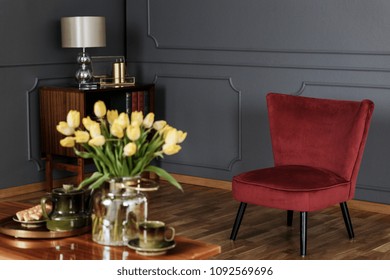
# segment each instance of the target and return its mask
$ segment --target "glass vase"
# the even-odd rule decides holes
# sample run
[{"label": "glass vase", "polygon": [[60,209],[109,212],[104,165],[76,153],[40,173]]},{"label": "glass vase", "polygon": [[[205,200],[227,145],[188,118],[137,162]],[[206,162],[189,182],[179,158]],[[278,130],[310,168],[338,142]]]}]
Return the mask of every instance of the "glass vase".
[{"label": "glass vase", "polygon": [[103,184],[93,195],[92,230],[92,237],[93,241],[103,245],[118,246],[122,246],[127,244],[129,240],[137,238],[137,227],[138,223],[146,220],[148,208],[146,196],[134,187],[140,184],[140,178],[126,177],[120,178],[113,178]]}]

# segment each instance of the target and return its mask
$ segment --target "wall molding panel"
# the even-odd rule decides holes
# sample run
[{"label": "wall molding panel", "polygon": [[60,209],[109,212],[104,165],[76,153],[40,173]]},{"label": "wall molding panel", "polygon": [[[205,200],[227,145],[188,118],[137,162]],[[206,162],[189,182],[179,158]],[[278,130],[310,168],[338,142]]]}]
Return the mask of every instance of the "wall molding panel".
[{"label": "wall molding panel", "polygon": [[[160,162],[166,163],[230,171],[235,162],[240,161],[242,157],[241,152],[242,148],[241,137],[242,132],[241,119],[241,91],[235,87],[231,77],[204,76],[198,75],[176,75],[156,74],[154,79],[157,89],[164,87],[167,108],[165,113],[169,119],[169,113],[174,109],[177,115],[184,117],[188,114],[193,116],[193,120],[197,121],[197,125],[190,131],[186,141],[190,143],[184,148],[198,151],[200,153],[204,152],[209,154],[208,159],[205,163],[198,157],[181,158],[179,154],[174,161],[169,156]],[[181,97],[188,102],[187,106],[183,109],[169,105],[171,99],[177,99]],[[218,151],[221,147],[227,151],[222,157]],[[196,137],[196,141],[191,142],[191,137]],[[209,147],[208,152],[205,151],[205,147]],[[218,107],[218,113],[214,110]],[[220,104],[221,101],[225,103],[224,105]],[[186,130],[184,123],[183,130]],[[212,129],[212,131],[207,131],[207,129]],[[202,107],[196,107],[197,104]],[[235,112],[232,114],[232,108]]]},{"label": "wall molding panel", "polygon": [[[40,139],[39,130],[39,126],[34,125],[35,122],[31,120],[39,115],[39,107],[37,109],[37,105],[39,106],[39,102],[38,98],[39,94],[39,87],[46,85],[52,84],[56,85],[65,83],[63,81],[69,81],[72,77],[35,77],[33,84],[30,89],[26,90],[26,105],[27,127],[26,125],[27,133],[27,160],[33,162],[36,166],[38,172],[44,170],[43,163],[39,155],[40,151],[36,149],[33,144],[33,139]],[[33,98],[35,98],[35,103],[33,102]]]},{"label": "wall molding panel", "polygon": [[[344,49],[337,45],[337,40],[330,40],[334,44],[325,49],[321,46],[329,44],[329,34],[337,35],[341,38],[354,35],[357,41],[361,40],[360,34],[362,30],[370,31],[369,25],[376,26],[374,21],[367,24],[364,18],[353,16],[355,26],[350,26],[348,14],[351,10],[348,0],[330,0],[331,4],[339,7],[337,13],[340,17],[337,21],[324,24],[319,23],[309,27],[304,23],[309,19],[313,19],[317,17],[332,16],[333,10],[324,9],[320,1],[304,0],[308,7],[303,9],[287,0],[280,3],[271,3],[264,1],[248,0],[247,3],[221,0],[211,0],[204,3],[190,0],[167,0],[163,2],[154,0],[147,0],[147,36],[153,40],[157,49],[186,50],[230,52],[249,52],[272,53],[303,54],[348,55],[389,56],[390,52],[384,43],[375,50],[370,50],[371,45],[366,42],[365,49],[351,49],[354,45],[349,45]],[[228,37],[232,38],[241,33],[249,34],[248,30],[239,29],[235,30],[234,27],[248,26],[245,16],[233,16],[230,10],[240,10],[241,7],[241,13],[254,17],[256,10],[260,12],[257,19],[260,21],[260,32],[256,29],[257,33],[240,38],[248,41],[243,43],[241,47],[228,47],[232,44],[214,45],[201,45],[197,43],[215,42],[201,36],[208,33],[202,28],[192,30],[194,18],[199,16],[196,10],[202,11],[208,15],[201,18],[205,23],[201,27],[208,27],[218,26],[222,38]],[[288,45],[289,41],[296,42],[302,41],[291,48],[269,47],[247,47],[258,42],[255,37],[259,35],[268,21],[272,20],[271,15],[267,15],[268,10],[282,9],[286,17],[292,16],[296,13],[302,12],[301,19],[293,21],[293,25],[288,21],[274,20],[279,26],[280,37],[286,37],[284,44]],[[160,27],[166,30],[172,30],[172,25],[164,26],[164,23],[171,23],[166,17],[179,17],[180,24],[175,24],[175,30],[180,30],[180,34],[185,36],[179,36],[171,38],[167,38],[156,29]],[[224,19],[225,28],[217,22],[222,20],[217,15],[206,12],[217,6],[220,8],[218,12],[222,13],[221,17],[235,17],[230,21]],[[307,44],[305,39],[316,37],[316,44],[311,48],[303,48]],[[197,42],[189,41],[178,43],[173,40],[183,38],[198,37]],[[366,0],[356,1],[354,8],[367,7]],[[272,34],[262,37],[262,42],[272,41]],[[292,33],[300,35],[295,40],[291,40],[291,28],[295,29]],[[386,37],[386,23],[379,31]],[[347,21],[339,26],[338,21],[342,20],[342,15]],[[177,7],[177,11],[173,10],[167,1]],[[387,3],[383,9],[390,8]],[[292,14],[287,14],[290,8]],[[384,19],[378,16],[378,20]],[[227,32],[221,32],[226,28]],[[163,8],[168,9],[165,13]],[[324,16],[324,12],[329,13]]]},{"label": "wall molding panel", "polygon": [[374,67],[369,67],[337,66],[331,65],[327,66],[323,65],[310,65],[298,64],[294,65],[286,64],[273,64],[251,63],[240,62],[236,63],[228,62],[214,62],[208,61],[172,60],[140,60],[136,61],[132,61],[132,63],[147,64],[162,64],[177,65],[200,66],[230,67],[239,68],[279,69],[302,70],[334,71],[362,72],[385,73],[390,73],[390,68]]},{"label": "wall molding panel", "polygon": [[369,84],[349,83],[328,82],[326,82],[302,81],[300,89],[296,92],[292,94],[295,95],[302,95],[305,90],[309,87],[320,87],[339,88],[358,88],[365,89],[390,90],[390,85],[381,85]]}]

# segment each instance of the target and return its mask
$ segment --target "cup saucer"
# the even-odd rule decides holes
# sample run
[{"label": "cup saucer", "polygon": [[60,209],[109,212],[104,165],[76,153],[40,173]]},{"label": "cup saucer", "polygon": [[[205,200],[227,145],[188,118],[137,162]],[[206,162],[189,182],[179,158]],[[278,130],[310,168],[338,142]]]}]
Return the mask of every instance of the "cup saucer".
[{"label": "cup saucer", "polygon": [[141,248],[139,244],[139,240],[138,238],[136,239],[130,240],[127,245],[130,248],[136,251],[137,254],[147,256],[156,256],[165,254],[168,250],[173,249],[176,245],[176,244],[174,240],[164,242],[162,247],[160,248]]}]

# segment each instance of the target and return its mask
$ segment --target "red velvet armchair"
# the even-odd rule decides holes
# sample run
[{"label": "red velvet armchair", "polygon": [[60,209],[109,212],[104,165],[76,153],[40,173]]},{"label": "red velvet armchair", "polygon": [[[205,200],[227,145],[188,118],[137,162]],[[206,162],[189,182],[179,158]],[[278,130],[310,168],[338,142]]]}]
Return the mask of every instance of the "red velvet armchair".
[{"label": "red velvet armchair", "polygon": [[262,206],[287,210],[287,225],[292,226],[293,211],[300,211],[300,252],[303,257],[307,254],[307,212],[319,210],[339,203],[350,240],[355,237],[346,202],[354,197],[356,183],[372,115],[374,108],[374,103],[368,99],[360,102],[314,98],[274,93],[270,93],[266,96],[274,160],[274,167],[254,170],[234,176],[232,183],[232,191],[234,199],[241,202],[237,214],[232,230],[230,239],[235,240],[248,203]]}]

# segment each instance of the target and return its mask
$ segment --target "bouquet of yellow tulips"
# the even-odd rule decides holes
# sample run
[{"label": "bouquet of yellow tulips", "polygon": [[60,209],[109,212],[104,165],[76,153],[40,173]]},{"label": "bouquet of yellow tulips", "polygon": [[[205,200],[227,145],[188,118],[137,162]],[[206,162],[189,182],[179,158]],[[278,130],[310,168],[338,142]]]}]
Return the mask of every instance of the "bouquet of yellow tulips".
[{"label": "bouquet of yellow tulips", "polygon": [[[169,125],[164,120],[154,121],[155,116],[154,113],[149,113],[144,117],[142,112],[132,112],[130,118],[127,113],[120,113],[119,115],[117,110],[107,110],[105,103],[102,101],[97,101],[94,105],[95,121],[88,116],[82,119],[83,130],[80,126],[80,112],[71,109],[68,113],[66,121],[61,121],[57,126],[57,131],[66,136],[60,142],[60,146],[73,148],[77,156],[87,159],[92,159],[96,167],[97,171],[79,185],[79,189],[89,186],[89,189],[94,189],[110,178],[123,177],[132,177],[140,175],[144,171],[153,172],[181,190],[181,186],[176,179],[163,169],[150,164],[153,159],[178,153],[181,149],[180,145],[185,139],[188,134]],[[83,150],[77,149],[76,143],[82,146]]]}]

